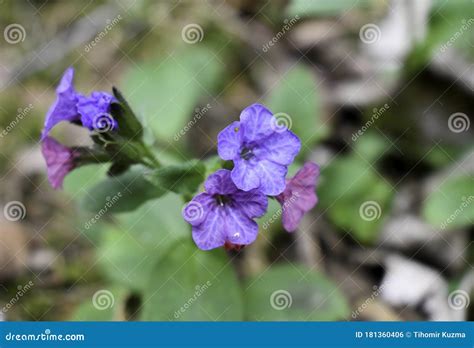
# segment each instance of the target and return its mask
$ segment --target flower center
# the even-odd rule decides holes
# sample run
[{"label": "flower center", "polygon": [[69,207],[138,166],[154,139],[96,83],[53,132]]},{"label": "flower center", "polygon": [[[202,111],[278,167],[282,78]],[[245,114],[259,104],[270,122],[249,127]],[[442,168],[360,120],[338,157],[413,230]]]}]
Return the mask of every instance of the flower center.
[{"label": "flower center", "polygon": [[219,205],[222,206],[223,206],[228,203],[231,202],[231,198],[229,196],[217,194],[213,196],[215,197],[214,198]]},{"label": "flower center", "polygon": [[244,160],[248,160],[255,156],[252,151],[252,149],[247,147],[243,147],[240,154],[240,157],[244,159]]}]

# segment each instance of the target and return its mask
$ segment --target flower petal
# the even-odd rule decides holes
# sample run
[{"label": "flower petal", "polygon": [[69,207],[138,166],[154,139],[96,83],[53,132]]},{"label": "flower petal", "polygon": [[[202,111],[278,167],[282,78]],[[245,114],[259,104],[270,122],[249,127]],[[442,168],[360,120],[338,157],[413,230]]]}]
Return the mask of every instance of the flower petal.
[{"label": "flower petal", "polygon": [[258,159],[266,159],[279,164],[287,166],[291,164],[301,148],[301,143],[299,138],[295,134],[290,131],[285,131],[283,132],[277,132],[269,136],[256,147],[253,152]]},{"label": "flower petal", "polygon": [[316,182],[319,174],[319,168],[315,163],[307,162],[296,174],[293,178],[287,180],[287,185],[284,192],[275,198],[282,204],[283,212],[282,221],[285,229],[290,232],[296,230],[305,213],[312,209],[316,204],[318,200],[315,191]]},{"label": "flower petal", "polygon": [[189,223],[194,226],[201,224],[206,218],[208,213],[212,208],[214,201],[212,198],[212,196],[206,193],[201,193],[196,196],[183,208],[182,213],[183,218]]},{"label": "flower petal", "polygon": [[253,104],[243,110],[240,115],[240,121],[242,133],[243,141],[249,143],[257,142],[274,133],[272,126],[272,119],[274,119],[271,111],[264,106],[260,104]]},{"label": "flower petal", "polygon": [[240,129],[240,122],[237,121],[232,123],[224,129],[218,134],[218,153],[221,158],[225,160],[231,160],[238,156],[240,151],[241,145],[242,132]]},{"label": "flower petal", "polygon": [[314,188],[318,179],[320,171],[319,167],[317,164],[310,162],[306,162],[302,168],[298,170],[294,177],[290,180],[292,185],[302,187],[312,187],[314,191]]},{"label": "flower petal", "polygon": [[223,246],[226,240],[226,228],[225,213],[224,209],[218,207],[218,208],[210,210],[207,215],[206,218],[200,225],[192,227],[192,233],[193,239],[198,247],[203,250],[208,250]]},{"label": "flower petal", "polygon": [[247,245],[252,243],[256,238],[258,234],[258,226],[256,222],[251,219],[239,208],[234,208],[226,206],[225,208],[226,218],[226,241],[227,241],[233,244],[242,245]]},{"label": "flower petal", "polygon": [[231,178],[231,172],[225,169],[221,169],[210,175],[205,182],[205,186],[206,192],[212,195],[215,194],[231,194],[237,191],[237,188]]},{"label": "flower petal", "polygon": [[232,199],[242,212],[243,212],[250,218],[260,217],[266,213],[268,205],[268,201],[267,196],[262,193],[258,190],[252,190],[247,192],[243,191],[239,191],[232,195]]},{"label": "flower petal", "polygon": [[237,187],[242,190],[247,191],[257,188],[260,184],[260,180],[258,172],[258,163],[253,159],[249,160],[245,160],[237,157],[234,161],[234,167],[231,173],[232,180]]},{"label": "flower petal", "polygon": [[[116,129],[117,125],[116,121],[109,115],[110,105],[115,99],[113,96],[106,92],[95,91],[89,96],[78,96],[77,107],[79,115],[80,113],[82,125],[90,130],[99,130],[105,128],[109,130]],[[100,121],[108,123],[109,124],[99,124]]]},{"label": "flower petal", "polygon": [[75,168],[76,164],[74,162],[74,155],[73,150],[61,144],[54,139],[48,136],[46,136],[42,142],[42,153],[47,165],[48,180],[53,188],[57,189],[61,188],[66,175]]},{"label": "flower petal", "polygon": [[260,183],[259,190],[263,193],[270,196],[275,196],[283,192],[286,186],[285,177],[287,173],[287,167],[273,162],[268,160],[260,160],[258,163],[258,170],[257,172],[260,178]]},{"label": "flower petal", "polygon": [[79,114],[78,114],[76,106],[78,95],[75,90],[73,85],[74,71],[72,67],[69,67],[64,73],[56,90],[57,97],[55,101],[51,106],[47,113],[41,139],[44,140],[50,131],[54,126],[62,121],[73,121],[81,119]]},{"label": "flower petal", "polygon": [[314,191],[314,187],[308,187],[303,189],[293,189],[293,194],[289,201],[293,201],[295,203],[290,203],[288,204],[293,205],[304,212],[306,212],[310,210],[316,205],[317,201],[317,197]]},{"label": "flower petal", "polygon": [[298,209],[294,209],[290,208],[283,208],[282,217],[282,224],[285,230],[289,232],[293,232],[297,229],[300,222],[304,215],[304,212]]}]

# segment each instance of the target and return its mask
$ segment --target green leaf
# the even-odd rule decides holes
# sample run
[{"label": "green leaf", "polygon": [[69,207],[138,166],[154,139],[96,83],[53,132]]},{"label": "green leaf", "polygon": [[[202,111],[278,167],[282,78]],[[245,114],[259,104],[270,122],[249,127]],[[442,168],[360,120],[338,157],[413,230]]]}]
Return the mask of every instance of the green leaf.
[{"label": "green leaf", "polygon": [[[104,269],[104,273],[107,278],[116,283],[124,285],[131,289],[139,291],[143,289],[146,282],[151,275],[151,267],[156,260],[163,255],[157,252],[141,239],[141,237],[120,227],[107,226],[102,232],[102,240],[98,249],[97,253],[99,257],[99,265]],[[159,235],[159,231],[153,231]]]},{"label": "green leaf", "polygon": [[431,225],[445,229],[452,229],[472,225],[474,224],[474,176],[470,175],[463,175],[449,178],[438,187],[425,201],[423,207],[423,216]]},{"label": "green leaf", "polygon": [[375,133],[366,133],[361,136],[356,140],[355,149],[360,157],[363,157],[366,161],[371,162],[381,157],[386,149],[390,147],[386,139],[379,135]]},{"label": "green leaf", "polygon": [[128,139],[133,139],[136,141],[141,139],[143,135],[143,128],[141,124],[137,118],[127,102],[121,93],[117,88],[113,87],[113,93],[115,97],[120,103],[113,103],[111,106],[111,111],[112,115],[115,119],[119,125],[118,130],[118,134]]},{"label": "green leaf", "polygon": [[216,321],[239,320],[243,319],[241,290],[232,266],[223,250],[203,251],[199,250],[190,239],[178,243],[154,266],[154,271],[144,296],[144,307],[143,320],[159,321],[164,320],[202,321]]},{"label": "green leaf", "polygon": [[154,185],[145,179],[143,168],[134,168],[129,171],[119,176],[113,177],[109,177],[104,180],[90,189],[83,199],[81,205],[87,210],[95,213],[104,211],[108,213],[129,211],[135,209],[148,200],[162,196],[167,191]]},{"label": "green leaf", "polygon": [[152,270],[158,260],[163,257],[177,240],[190,237],[189,225],[184,221],[181,215],[183,203],[179,196],[172,194],[168,194],[157,200],[149,201],[133,212],[116,215],[117,224],[107,226],[103,233],[103,238],[98,248],[99,262],[106,276],[112,281],[138,291],[143,291],[152,275]]},{"label": "green leaf", "polygon": [[204,45],[187,45],[171,55],[136,68],[129,72],[125,79],[125,93],[133,109],[139,114],[143,115],[147,124],[159,139],[170,140],[185,126],[201,96],[209,97],[219,80],[223,75],[224,67],[218,58],[218,51]]},{"label": "green leaf", "polygon": [[461,146],[454,145],[448,144],[442,144],[444,145],[439,144],[437,147],[433,148],[430,152],[426,154],[425,160],[428,164],[437,168],[441,168],[446,167],[454,163],[465,153],[466,149]]},{"label": "green leaf", "polygon": [[73,321],[107,321],[120,320],[124,311],[125,301],[128,294],[124,289],[115,287],[111,288],[105,288],[97,290],[86,302],[84,302],[77,307],[71,319]]},{"label": "green leaf", "polygon": [[474,59],[474,51],[472,43],[472,38],[474,34],[474,27],[472,24],[472,16],[466,16],[466,14],[472,12],[472,1],[468,0],[449,1],[437,0],[433,4],[429,24],[429,28],[426,38],[414,48],[407,61],[406,66],[415,72],[418,70],[437,55],[448,50],[455,50],[457,55],[463,56],[468,60]]},{"label": "green leaf", "polygon": [[248,281],[244,295],[246,302],[246,319],[257,321],[317,321],[321,320],[328,321],[339,320],[349,317],[349,308],[346,300],[336,286],[322,274],[302,266],[284,265],[277,265]]},{"label": "green leaf", "polygon": [[288,16],[294,16],[299,15],[300,17],[319,16],[337,15],[350,10],[360,8],[369,8],[373,4],[374,0],[359,0],[355,1],[341,0],[321,1],[313,0],[292,0],[287,10]]},{"label": "green leaf", "polygon": [[218,170],[223,168],[225,164],[226,161],[222,160],[218,155],[214,155],[209,157],[204,161],[205,168],[206,170],[205,177],[207,177],[211,174]]},{"label": "green leaf", "polygon": [[178,165],[171,165],[157,170],[150,174],[148,177],[154,184],[165,189],[181,194],[190,195],[196,192],[200,184],[204,181],[204,177],[206,170],[204,163],[198,160],[194,160]]},{"label": "green leaf", "polygon": [[317,189],[320,205],[323,210],[327,210],[327,214],[333,223],[351,234],[361,242],[371,242],[375,240],[380,230],[384,218],[388,212],[393,193],[390,186],[371,166],[356,155],[337,159],[322,169],[321,179]]},{"label": "green leaf", "polygon": [[66,176],[63,187],[65,192],[69,194],[74,198],[79,198],[85,195],[89,189],[99,182],[106,173],[109,165],[107,164],[96,164],[94,165],[87,165],[77,168]]},{"label": "green leaf", "polygon": [[281,125],[286,125],[299,137],[304,145],[302,150],[322,139],[327,136],[329,130],[327,124],[323,122],[319,96],[314,75],[310,69],[301,64],[295,66],[282,77],[278,85],[271,93],[268,100],[268,105]]}]

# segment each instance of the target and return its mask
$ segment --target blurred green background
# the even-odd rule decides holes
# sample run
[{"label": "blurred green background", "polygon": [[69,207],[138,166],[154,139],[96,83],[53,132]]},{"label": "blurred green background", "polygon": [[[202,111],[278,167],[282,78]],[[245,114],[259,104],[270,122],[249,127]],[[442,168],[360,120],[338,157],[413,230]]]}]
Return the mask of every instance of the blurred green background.
[{"label": "blurred green background", "polygon": [[[474,79],[474,3],[470,0],[251,1],[247,0],[168,1],[132,0],[82,2],[68,1],[22,1],[4,0],[0,2],[0,130],[0,209],[17,200],[25,206],[26,216],[19,222],[0,217],[0,320],[465,320],[474,318],[470,299],[473,293],[474,147],[472,122]],[[243,108],[255,102],[263,103],[287,122],[304,143],[291,174],[306,160],[313,160],[323,168],[317,190],[319,202],[294,234],[285,233],[278,222],[267,224],[272,214],[278,214],[278,204],[272,201],[269,213],[260,220],[259,240],[240,252],[200,251],[192,242],[190,229],[180,215],[184,202],[178,195],[168,194],[159,199],[123,178],[105,180],[106,166],[84,166],[67,176],[63,192],[50,189],[38,143],[46,111],[55,98],[55,86],[67,66],[76,68],[76,88],[83,93],[119,87],[147,129],[146,137],[163,163],[177,163],[194,158],[211,161],[215,154],[217,133],[237,117]],[[72,125],[60,124],[52,134],[67,145],[88,144],[88,132]],[[90,223],[109,198],[101,189],[109,187],[129,197],[114,209],[124,211],[106,215]],[[151,199],[128,212],[138,196]]]}]

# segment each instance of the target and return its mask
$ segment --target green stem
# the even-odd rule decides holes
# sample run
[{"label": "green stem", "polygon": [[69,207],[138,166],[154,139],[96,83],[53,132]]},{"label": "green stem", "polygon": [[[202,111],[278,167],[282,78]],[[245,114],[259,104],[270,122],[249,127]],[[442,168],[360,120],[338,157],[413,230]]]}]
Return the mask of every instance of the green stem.
[{"label": "green stem", "polygon": [[92,149],[85,147],[73,147],[73,151],[74,151],[79,154],[79,160],[82,164],[99,163],[105,163],[110,161],[110,157],[107,153],[103,152],[96,151],[92,151]]},{"label": "green stem", "polygon": [[147,145],[143,144],[142,143],[145,156],[145,158],[149,159],[153,168],[160,168],[161,166],[161,164],[157,159],[153,153]]}]

